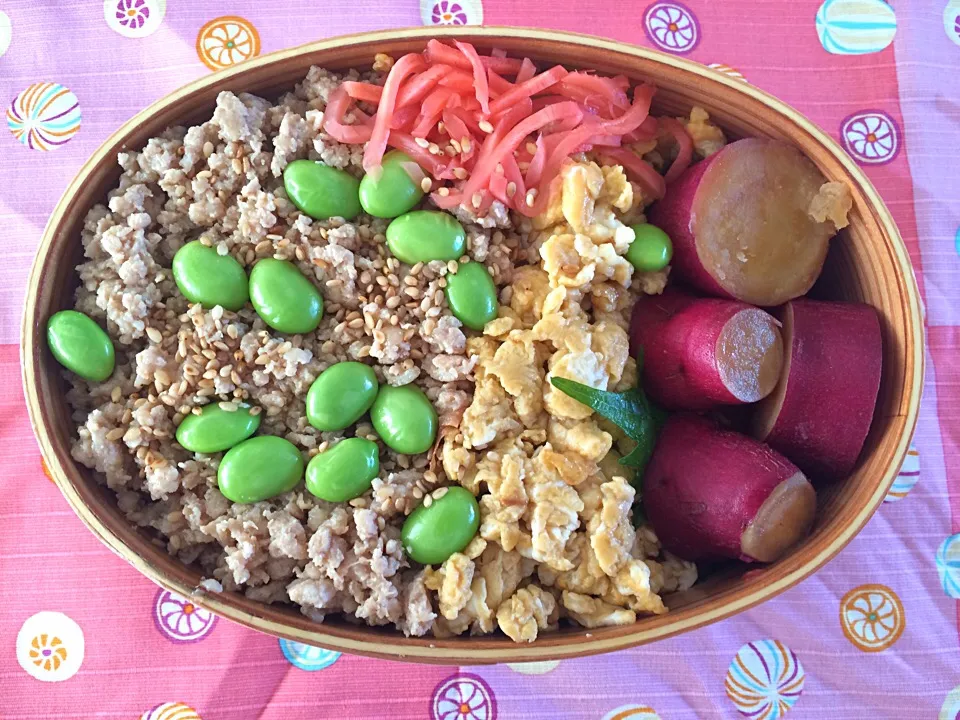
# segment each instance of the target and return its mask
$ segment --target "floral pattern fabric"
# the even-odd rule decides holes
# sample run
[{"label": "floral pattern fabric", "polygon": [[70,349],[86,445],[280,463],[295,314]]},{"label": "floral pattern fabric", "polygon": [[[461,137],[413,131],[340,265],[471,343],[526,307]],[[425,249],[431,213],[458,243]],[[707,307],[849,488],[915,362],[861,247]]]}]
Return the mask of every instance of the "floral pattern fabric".
[{"label": "floral pattern fabric", "polygon": [[[960,0],[894,3],[883,0],[826,0],[812,3],[763,0],[529,0],[394,0],[377,3],[236,0],[232,2],[148,0],[58,3],[5,0],[0,11],[0,101],[7,123],[0,126],[0,294],[0,518],[0,643],[9,662],[0,667],[0,716],[25,719],[110,717],[155,720],[291,720],[322,718],[673,720],[704,718],[951,718],[960,714],[958,603],[960,599],[960,282],[960,214],[957,210],[960,72]],[[765,89],[793,105],[834,136],[867,173],[896,218],[923,292],[928,327],[927,384],[911,452],[884,505],[854,541],[816,575],[764,605],[684,636],[606,656],[505,665],[450,668],[363,658],[262,635],[217,618],[186,599],[158,589],[100,543],[78,520],[45,474],[23,404],[17,343],[29,264],[47,218],[70,179],[107,136],[131,115],[192,79],[241,64],[249,58],[336,34],[419,24],[537,26],[606,36],[703,63],[735,80]]]}]

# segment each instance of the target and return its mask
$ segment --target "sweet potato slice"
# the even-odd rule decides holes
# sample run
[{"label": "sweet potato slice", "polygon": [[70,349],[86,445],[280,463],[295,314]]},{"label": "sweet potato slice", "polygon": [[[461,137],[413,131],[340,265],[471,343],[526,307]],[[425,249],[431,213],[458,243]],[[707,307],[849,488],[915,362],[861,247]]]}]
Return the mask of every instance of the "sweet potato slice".
[{"label": "sweet potato slice", "polygon": [[767,446],[745,435],[719,429],[710,421],[694,415],[673,415],[664,426],[643,480],[643,501],[645,512],[664,548],[690,561],[731,558],[747,561],[773,562],[810,531],[816,508],[816,492],[802,472],[788,460]]},{"label": "sweet potato slice", "polygon": [[671,288],[660,296],[644,296],[635,304],[631,326],[631,342],[635,356],[643,352],[643,387],[652,399],[666,409],[706,409],[718,406],[758,402],[773,390],[781,374],[783,348],[777,320],[765,311],[737,301],[712,298],[697,298]]},{"label": "sweet potato slice", "polygon": [[[762,307],[774,307],[808,292],[821,272],[829,242],[843,218],[827,219],[822,210],[821,190],[827,181],[814,164],[791,145],[767,139],[751,138],[734,142],[689,169],[667,189],[666,196],[652,207],[649,219],[673,238],[675,272],[688,283],[711,295],[733,298]],[[825,186],[832,192],[836,183]]]},{"label": "sweet potato slice", "polygon": [[882,371],[882,339],[877,311],[866,304],[825,302],[802,299],[787,303],[781,310],[785,356],[783,374],[775,390],[759,405],[752,419],[752,435],[783,453],[815,480],[833,480],[845,477],[853,470],[872,422]]}]

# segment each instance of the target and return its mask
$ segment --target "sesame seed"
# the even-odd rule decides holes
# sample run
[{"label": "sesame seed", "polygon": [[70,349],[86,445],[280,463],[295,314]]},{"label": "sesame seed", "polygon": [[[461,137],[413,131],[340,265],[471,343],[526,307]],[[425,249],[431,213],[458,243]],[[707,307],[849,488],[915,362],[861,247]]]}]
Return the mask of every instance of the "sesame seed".
[{"label": "sesame seed", "polygon": [[438,155],[442,153],[438,145],[434,143],[430,143],[428,147],[428,151],[434,155]]},{"label": "sesame seed", "polygon": [[442,121],[438,122],[437,127],[439,133],[444,134],[445,132],[445,127],[444,123]]},{"label": "sesame seed", "polygon": [[444,187],[442,187],[437,190],[438,195],[445,197],[449,195],[450,192],[448,188]]},{"label": "sesame seed", "polygon": [[430,143],[424,138],[418,137],[415,139],[415,143],[419,146],[425,149],[429,147]]},{"label": "sesame seed", "polygon": [[516,194],[517,187],[515,182],[509,182],[506,188],[506,192],[507,196],[512,198]]},{"label": "sesame seed", "polygon": [[236,412],[238,408],[237,403],[227,401],[219,402],[219,408],[227,412]]},{"label": "sesame seed", "polygon": [[526,197],[526,204],[529,206],[533,206],[535,202],[537,195],[537,189],[532,189],[527,192]]},{"label": "sesame seed", "polygon": [[438,489],[433,493],[433,500],[439,500],[447,494],[449,487],[442,487]]},{"label": "sesame seed", "polygon": [[125,434],[125,430],[122,428],[115,428],[106,433],[106,439],[112,442],[120,439]]},{"label": "sesame seed", "polygon": [[463,137],[460,142],[462,149],[463,153],[469,153],[471,149],[472,145],[471,141],[469,137]]},{"label": "sesame seed", "polygon": [[433,499],[430,495],[426,495],[423,500],[423,507],[428,508],[430,507],[433,501]]},{"label": "sesame seed", "polygon": [[468,177],[468,173],[466,169],[462,167],[458,167],[453,170],[453,173],[456,179],[464,180]]},{"label": "sesame seed", "polygon": [[525,147],[528,153],[531,155],[535,154],[537,150],[536,144],[532,142],[527,142]]},{"label": "sesame seed", "polygon": [[111,400],[118,403],[122,396],[122,391],[119,386],[115,386],[111,392]]},{"label": "sesame seed", "polygon": [[146,330],[146,334],[151,341],[155,343],[160,343],[163,338],[161,332],[157,329],[153,327],[148,327]]},{"label": "sesame seed", "polygon": [[479,122],[478,125],[481,130],[486,133],[491,133],[494,129],[491,123],[484,119]]},{"label": "sesame seed", "polygon": [[432,180],[428,177],[424,177],[421,181],[420,185],[421,189],[424,193],[429,193],[432,187]]},{"label": "sesame seed", "polygon": [[471,201],[474,207],[478,209],[481,205],[483,200],[483,196],[481,192],[477,192],[473,194]]},{"label": "sesame seed", "polygon": [[462,150],[462,145],[456,140],[451,138],[450,145],[454,150],[456,155],[463,151]]},{"label": "sesame seed", "polygon": [[495,168],[495,173],[500,174],[504,174],[504,169],[502,165],[503,164],[498,163]]}]

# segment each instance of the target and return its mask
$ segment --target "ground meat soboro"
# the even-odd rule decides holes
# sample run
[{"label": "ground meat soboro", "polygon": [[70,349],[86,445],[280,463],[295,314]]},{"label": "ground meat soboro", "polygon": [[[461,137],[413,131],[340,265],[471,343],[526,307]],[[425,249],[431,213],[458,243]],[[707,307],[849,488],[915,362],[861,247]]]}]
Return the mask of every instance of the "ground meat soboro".
[{"label": "ground meat soboro", "polygon": [[[309,158],[360,176],[363,147],[339,144],[321,130],[326,100],[342,80],[362,77],[353,70],[342,77],[314,67],[302,82],[274,103],[247,93],[220,93],[211,120],[190,128],[174,127],[118,159],[123,171],[118,186],[87,215],[75,307],[106,325],[117,349],[116,371],[105,383],[89,383],[72,376],[69,397],[79,430],[72,454],[116,494],[121,511],[182,561],[200,567],[208,591],[237,591],[259,601],[295,603],[316,622],[338,612],[373,625],[393,625],[408,635],[505,632],[516,641],[531,641],[564,618],[592,627],[664,610],[658,594],[688,587],[697,579],[694,566],[662,554],[651,529],[632,527],[633,489],[623,477],[604,475],[600,467],[612,441],[584,407],[550,388],[549,377],[559,375],[615,390],[636,381],[624,334],[631,292],[661,292],[668,274],[636,274],[622,256],[646,202],[618,167],[601,167],[582,157],[565,169],[562,193],[535,222],[511,215],[501,206],[482,219],[461,211],[471,260],[486,265],[500,294],[501,314],[481,333],[466,331],[446,306],[443,289],[457,262],[403,265],[385,249],[385,222],[362,214],[354,222],[313,220],[296,209],[285,194],[281,173],[293,159]],[[365,437],[380,444],[380,472],[368,493],[346,504],[323,503],[300,486],[270,501],[235,505],[219,492],[216,474],[222,454],[194,455],[175,443],[175,430],[186,415],[209,403],[251,402],[262,414],[260,433],[286,437],[309,458],[345,437]],[[268,328],[249,305],[237,312],[191,304],[179,293],[169,270],[176,249],[195,239],[239,261],[248,270],[262,257],[292,261],[321,291],[327,307],[317,331],[287,337]],[[438,410],[442,435],[434,451],[409,458],[385,447],[366,419],[342,432],[319,432],[306,422],[305,393],[320,371],[345,359],[370,363],[382,384],[420,386]],[[419,566],[407,558],[399,539],[402,522],[429,491],[456,482],[480,496],[482,531],[469,546],[437,568]],[[696,115],[710,151],[724,139]],[[668,156],[663,140],[651,153]],[[363,79],[383,83],[376,71]]]}]

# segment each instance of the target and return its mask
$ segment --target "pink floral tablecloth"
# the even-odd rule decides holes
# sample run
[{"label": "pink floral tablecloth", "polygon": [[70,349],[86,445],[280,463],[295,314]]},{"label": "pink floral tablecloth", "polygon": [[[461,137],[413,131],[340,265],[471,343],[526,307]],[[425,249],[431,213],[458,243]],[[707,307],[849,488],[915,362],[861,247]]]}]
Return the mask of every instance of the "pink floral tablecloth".
[{"label": "pink floral tablecloth", "polygon": [[[0,131],[0,717],[5,718],[148,718],[152,720],[338,718],[425,718],[433,720],[488,720],[518,718],[642,719],[737,718],[919,719],[960,717],[960,533],[960,404],[960,0],[687,0],[683,3],[645,0],[388,0],[362,3],[354,0],[0,0],[0,97],[8,125]],[[216,618],[159,589],[102,546],[79,522],[42,469],[21,393],[17,343],[27,272],[45,221],[60,194],[86,157],[128,117],[189,80],[252,56],[332,35],[369,29],[441,23],[541,26],[603,35],[693,58],[776,94],[826,128],[862,164],[895,215],[914,262],[926,304],[929,342],[927,385],[914,447],[888,500],[856,540],[819,573],[772,602],[711,627],[645,648],[558,663],[450,668],[410,665],[348,656],[270,638]]]}]

